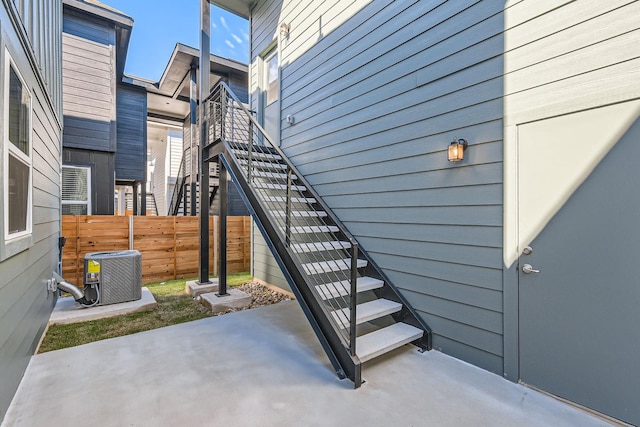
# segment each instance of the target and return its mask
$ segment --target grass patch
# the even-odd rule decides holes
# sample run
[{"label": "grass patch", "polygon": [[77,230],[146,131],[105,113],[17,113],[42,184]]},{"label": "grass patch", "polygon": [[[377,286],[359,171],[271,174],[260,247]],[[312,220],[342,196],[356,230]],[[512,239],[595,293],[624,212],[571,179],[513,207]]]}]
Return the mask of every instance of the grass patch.
[{"label": "grass patch", "polygon": [[[159,283],[153,283],[145,285],[153,294],[157,302],[157,307],[152,310],[134,313],[103,319],[67,325],[53,325],[49,328],[39,349],[38,353],[42,353],[101,340],[140,332],[214,316],[214,315],[184,292],[186,280],[175,280]],[[248,273],[229,274],[227,282],[229,286],[237,286],[251,281],[253,277]]]}]

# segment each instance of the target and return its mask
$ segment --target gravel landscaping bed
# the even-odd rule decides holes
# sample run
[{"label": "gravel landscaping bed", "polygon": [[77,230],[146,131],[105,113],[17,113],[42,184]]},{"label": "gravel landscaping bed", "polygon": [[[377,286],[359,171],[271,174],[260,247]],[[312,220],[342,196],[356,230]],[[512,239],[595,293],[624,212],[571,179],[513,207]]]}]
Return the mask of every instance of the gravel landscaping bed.
[{"label": "gravel landscaping bed", "polygon": [[252,282],[241,285],[235,288],[252,295],[252,300],[251,305],[246,308],[252,308],[277,303],[283,301],[288,301],[292,299],[289,296],[283,293],[271,289],[261,284]]},{"label": "gravel landscaping bed", "polygon": [[215,316],[221,315],[238,311],[274,304],[283,301],[290,301],[292,298],[284,293],[276,291],[259,283],[252,282],[233,287],[248,294],[252,297],[252,301],[250,305],[241,309],[231,309],[213,314]]}]

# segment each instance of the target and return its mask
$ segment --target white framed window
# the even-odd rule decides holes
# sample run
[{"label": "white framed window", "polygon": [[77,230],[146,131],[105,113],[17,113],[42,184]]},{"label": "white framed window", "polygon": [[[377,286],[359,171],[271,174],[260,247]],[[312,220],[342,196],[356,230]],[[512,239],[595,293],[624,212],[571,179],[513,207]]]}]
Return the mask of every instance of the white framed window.
[{"label": "white framed window", "polygon": [[3,157],[4,169],[3,183],[4,203],[4,239],[8,241],[30,235],[32,230],[32,142],[31,138],[32,108],[32,97],[16,65],[7,50],[5,50],[5,70],[4,77],[5,85],[4,114]]},{"label": "white framed window", "polygon": [[266,99],[266,105],[269,105],[278,100],[279,96],[279,69],[277,49],[272,49],[274,50],[265,56],[265,77]]},{"label": "white framed window", "polygon": [[63,165],[62,168],[62,215],[91,215],[91,168],[87,167]]}]

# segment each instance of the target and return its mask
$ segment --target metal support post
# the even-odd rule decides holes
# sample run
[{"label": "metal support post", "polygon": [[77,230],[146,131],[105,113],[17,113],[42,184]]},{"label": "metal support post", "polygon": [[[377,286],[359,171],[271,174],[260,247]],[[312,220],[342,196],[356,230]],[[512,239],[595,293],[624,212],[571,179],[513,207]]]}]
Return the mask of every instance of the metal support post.
[{"label": "metal support post", "polygon": [[219,213],[219,222],[220,220],[218,237],[219,241],[219,266],[218,270],[219,290],[217,295],[222,296],[229,295],[227,292],[227,214],[228,174],[220,156],[218,157],[219,187],[220,197],[219,202],[220,206]]},{"label": "metal support post", "polygon": [[189,184],[185,184],[185,187],[183,191],[182,197],[183,201],[182,205],[183,209],[183,216],[187,216],[188,211],[187,210],[188,199],[187,194],[187,189],[186,185],[190,185]]},{"label": "metal support post", "polygon": [[196,203],[197,192],[196,190],[197,180],[197,176],[196,172],[198,163],[197,148],[198,148],[197,137],[198,132],[197,127],[197,118],[198,114],[197,107],[198,102],[197,85],[197,64],[192,64],[190,71],[190,138],[189,145],[190,149],[189,154],[189,167],[190,173],[188,185],[190,186],[190,216],[197,216]]},{"label": "metal support post", "polygon": [[357,281],[358,273],[357,269],[358,253],[358,245],[355,241],[351,241],[351,254],[350,299],[350,305],[349,309],[350,317],[349,333],[350,339],[350,352],[352,356],[356,356],[356,317],[357,295]]},{"label": "metal support post", "polygon": [[140,215],[145,216],[146,216],[147,207],[146,204],[147,198],[146,185],[146,181],[142,181],[140,182],[141,194],[141,198]]},{"label": "metal support post", "polygon": [[208,96],[210,88],[210,7],[209,0],[201,0],[201,20],[200,43],[200,68],[199,95],[200,107],[199,111],[200,119],[200,136],[199,159],[198,163],[199,167],[199,193],[200,221],[199,279],[199,283],[210,283],[209,276],[209,168],[205,158],[205,148],[207,144],[208,129],[205,111],[204,101]]},{"label": "metal support post", "polygon": [[133,189],[132,200],[132,214],[134,215],[138,215],[138,189],[137,182],[132,185]]}]

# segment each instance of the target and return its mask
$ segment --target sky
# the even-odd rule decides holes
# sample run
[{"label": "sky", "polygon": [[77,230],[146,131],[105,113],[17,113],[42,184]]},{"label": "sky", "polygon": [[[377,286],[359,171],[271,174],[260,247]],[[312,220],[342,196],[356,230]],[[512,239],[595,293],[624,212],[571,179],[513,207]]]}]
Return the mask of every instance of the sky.
[{"label": "sky", "polygon": [[[155,81],[159,80],[169,60],[175,45],[179,42],[199,49],[200,11],[200,0],[100,0],[105,4],[121,11],[133,18],[134,24],[124,73]],[[224,57],[247,63],[249,54],[249,30],[247,21],[211,4],[211,53]]]}]

